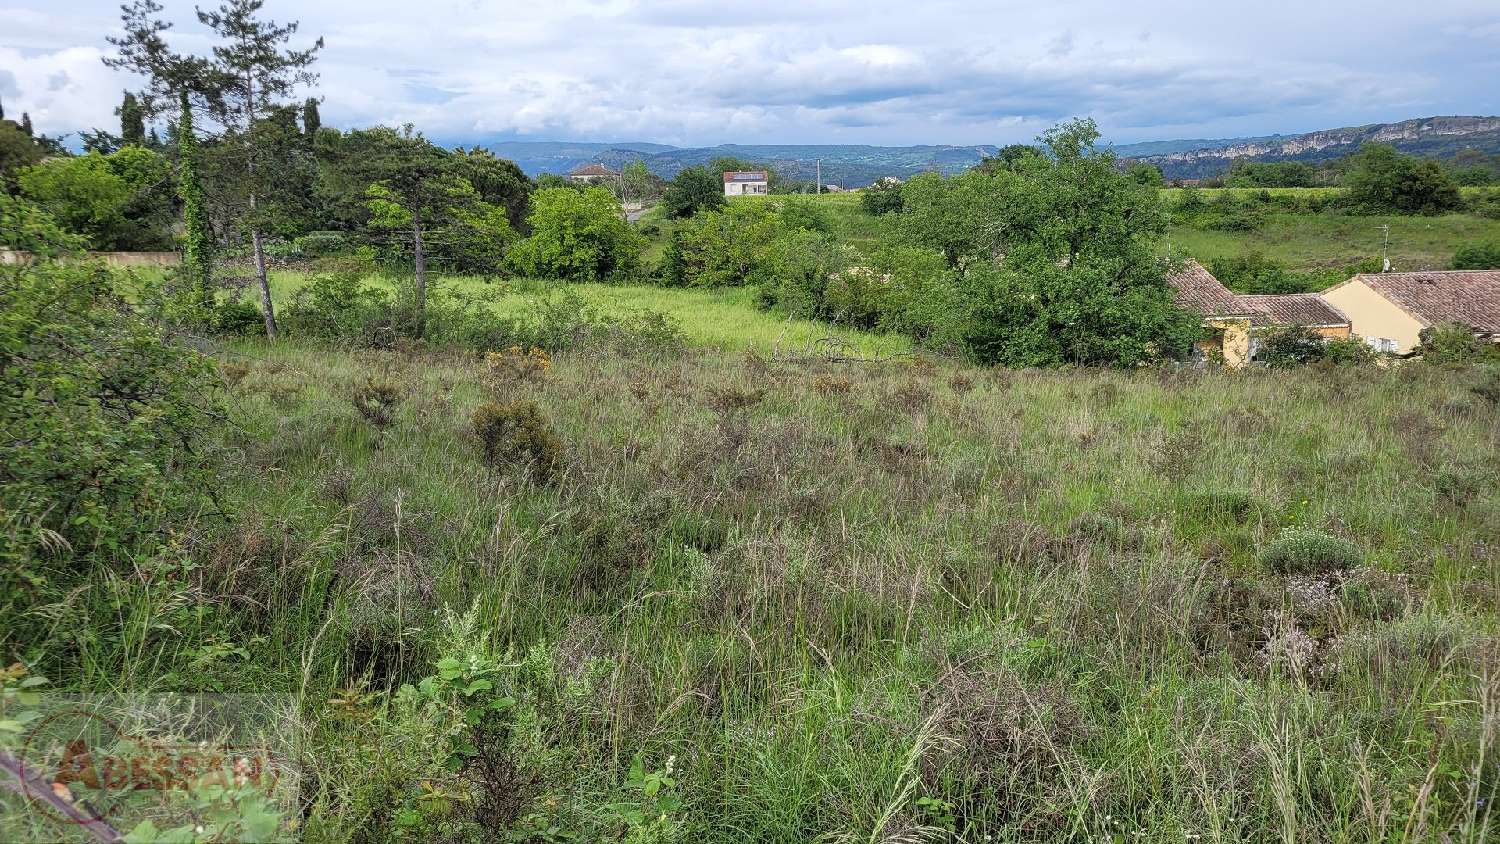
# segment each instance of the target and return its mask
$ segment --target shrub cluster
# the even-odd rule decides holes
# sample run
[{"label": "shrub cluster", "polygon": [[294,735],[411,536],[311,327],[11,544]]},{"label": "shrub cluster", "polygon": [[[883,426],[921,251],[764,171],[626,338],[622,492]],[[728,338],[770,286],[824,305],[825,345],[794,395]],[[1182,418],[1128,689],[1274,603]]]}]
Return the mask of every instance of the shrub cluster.
[{"label": "shrub cluster", "polygon": [[1356,545],[1345,538],[1309,529],[1288,528],[1262,550],[1260,557],[1266,568],[1275,573],[1285,575],[1322,575],[1355,568],[1363,562],[1363,556]]},{"label": "shrub cluster", "polygon": [[507,403],[486,403],[476,410],[473,417],[473,430],[480,442],[485,462],[493,468],[521,467],[535,479],[544,482],[552,479],[559,469],[562,455],[562,442],[547,423],[535,402],[521,400]]}]

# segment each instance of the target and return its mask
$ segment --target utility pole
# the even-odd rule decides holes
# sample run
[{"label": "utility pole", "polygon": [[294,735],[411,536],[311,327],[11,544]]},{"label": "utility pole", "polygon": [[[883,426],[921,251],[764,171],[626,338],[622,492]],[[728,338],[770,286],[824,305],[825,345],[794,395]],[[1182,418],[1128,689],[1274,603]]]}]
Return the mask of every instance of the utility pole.
[{"label": "utility pole", "polygon": [[1389,272],[1391,267],[1388,255],[1390,224],[1375,227],[1384,231],[1384,241],[1382,251],[1382,268],[1381,272]]},{"label": "utility pole", "polygon": [[820,195],[821,193],[821,159],[816,159],[816,193]]}]

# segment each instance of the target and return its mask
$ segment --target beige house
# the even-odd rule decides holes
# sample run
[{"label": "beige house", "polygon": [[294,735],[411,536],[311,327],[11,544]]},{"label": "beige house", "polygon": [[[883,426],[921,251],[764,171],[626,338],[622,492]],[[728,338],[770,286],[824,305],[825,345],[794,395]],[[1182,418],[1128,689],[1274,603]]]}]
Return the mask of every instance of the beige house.
[{"label": "beige house", "polygon": [[729,171],[723,173],[724,193],[725,197],[747,195],[764,195],[769,193],[769,174],[765,171]]},{"label": "beige house", "polygon": [[1313,333],[1326,338],[1348,338],[1352,332],[1352,323],[1347,315],[1316,293],[1261,295],[1237,295],[1239,301],[1258,315],[1255,326],[1295,326],[1307,329]]},{"label": "beige house", "polygon": [[599,163],[595,163],[577,167],[568,174],[568,178],[575,182],[589,184],[597,184],[603,182],[609,182],[619,178],[621,174],[611,170]]},{"label": "beige house", "polygon": [[1442,323],[1457,323],[1471,327],[1477,337],[1500,343],[1500,270],[1444,271],[1360,274],[1321,293],[1324,300],[1348,316],[1354,334],[1361,336],[1375,350],[1403,355],[1411,353],[1420,343],[1420,331]]},{"label": "beige house", "polygon": [[1251,333],[1253,324],[1259,318],[1257,312],[1243,302],[1196,261],[1189,259],[1182,270],[1166,278],[1175,291],[1175,301],[1181,307],[1202,316],[1207,336],[1196,344],[1196,355],[1205,360],[1220,359],[1226,367],[1239,368],[1249,363],[1251,355]]}]

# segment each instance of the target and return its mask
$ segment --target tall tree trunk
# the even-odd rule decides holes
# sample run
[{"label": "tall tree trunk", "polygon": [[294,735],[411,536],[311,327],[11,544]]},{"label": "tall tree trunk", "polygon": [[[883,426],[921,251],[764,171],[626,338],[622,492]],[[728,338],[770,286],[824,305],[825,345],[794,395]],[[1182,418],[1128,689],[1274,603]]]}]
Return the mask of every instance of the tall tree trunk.
[{"label": "tall tree trunk", "polygon": [[419,210],[413,213],[414,278],[414,333],[417,338],[422,338],[425,333],[425,299],[426,287],[422,221]]},{"label": "tall tree trunk", "polygon": [[183,209],[183,266],[196,305],[206,316],[215,305],[209,240],[202,191],[197,169],[198,163],[197,147],[190,102],[185,90],[180,96],[180,114],[178,126],[179,173],[178,193]]},{"label": "tall tree trunk", "polygon": [[[256,273],[260,292],[262,310],[268,338],[274,340],[277,336],[277,327],[270,290],[262,235],[258,226],[254,226],[251,232]],[[250,203],[253,210],[255,203],[255,197],[252,193]]]},{"label": "tall tree trunk", "polygon": [[261,296],[261,305],[268,338],[274,340],[278,336],[273,304],[270,292],[263,238],[256,215],[257,199],[253,181],[255,166],[255,149],[249,141],[256,122],[254,109],[255,97],[254,79],[248,69],[245,76],[246,99],[245,104],[245,139],[247,143],[247,170],[252,176],[252,184],[248,199],[250,213],[252,245],[256,274]]}]

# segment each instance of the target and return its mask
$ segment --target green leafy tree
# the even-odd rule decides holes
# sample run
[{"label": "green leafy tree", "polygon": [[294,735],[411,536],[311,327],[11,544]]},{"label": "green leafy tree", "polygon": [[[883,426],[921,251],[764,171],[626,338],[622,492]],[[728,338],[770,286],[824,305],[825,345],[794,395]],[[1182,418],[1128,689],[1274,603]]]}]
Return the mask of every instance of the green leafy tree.
[{"label": "green leafy tree", "polygon": [[368,183],[365,193],[370,214],[369,225],[373,231],[403,232],[410,244],[413,273],[412,308],[410,330],[415,337],[424,336],[426,319],[428,238],[429,231],[447,224],[459,208],[479,200],[472,185],[459,175],[453,156],[432,144],[409,126],[399,132],[388,129],[371,130],[374,157],[353,163],[364,175]]},{"label": "green leafy tree", "polygon": [[529,196],[536,186],[515,162],[495,156],[493,152],[476,146],[466,150],[455,151],[457,172],[472,185],[483,202],[504,209],[510,229],[524,232]]},{"label": "green leafy tree", "polygon": [[539,189],[531,196],[530,235],[512,248],[509,259],[516,272],[532,277],[582,281],[604,280],[627,274],[635,268],[644,241],[623,218],[618,201],[610,191],[601,187],[590,187],[581,191],[562,188]]},{"label": "green leafy tree", "polygon": [[877,216],[901,211],[905,205],[902,196],[902,181],[893,177],[882,177],[861,191],[861,206],[865,212]]},{"label": "green leafy tree", "polygon": [[917,244],[939,249],[958,272],[956,282],[965,305],[963,343],[974,360],[1010,366],[1107,365],[1136,366],[1162,357],[1186,354],[1198,332],[1198,319],[1175,306],[1156,247],[1168,224],[1154,188],[1137,183],[1117,168],[1113,153],[1097,148],[1098,130],[1091,120],[1064,123],[1042,136],[1046,154],[1019,156],[1012,168],[987,174],[975,170],[949,180],[919,177],[907,184],[908,234]]},{"label": "green leafy tree", "polygon": [[17,186],[17,177],[20,170],[34,165],[40,162],[45,154],[44,150],[36,144],[34,140],[22,132],[17,124],[11,121],[0,119],[0,188],[7,190],[15,190]]},{"label": "green leafy tree", "polygon": [[1463,202],[1457,186],[1439,162],[1403,155],[1392,146],[1384,144],[1367,144],[1350,159],[1349,169],[1343,180],[1347,200],[1354,209],[1366,213],[1386,213],[1435,214],[1462,209]]},{"label": "green leafy tree", "polygon": [[186,94],[198,97],[207,115],[225,128],[223,143],[235,149],[221,160],[244,169],[246,176],[228,181],[248,191],[244,205],[267,335],[274,338],[276,331],[275,315],[270,293],[264,242],[265,213],[258,213],[264,187],[272,181],[254,174],[257,169],[274,169],[284,165],[274,156],[284,148],[257,146],[256,139],[266,135],[255,131],[258,124],[281,107],[280,100],[299,87],[314,84],[318,76],[309,69],[322,45],[321,38],[306,50],[292,50],[286,46],[299,27],[297,23],[281,24],[259,17],[264,0],[225,0],[216,10],[197,10],[197,20],[214,34],[217,41],[209,58],[175,53],[167,45],[163,34],[171,27],[161,16],[162,8],[155,0],[136,0],[122,7],[123,35],[109,38],[118,54],[105,60],[108,65],[131,70],[147,78],[147,88],[140,100],[148,112],[157,108],[164,97]]},{"label": "green leafy tree", "polygon": [[1304,162],[1259,162],[1236,159],[1224,177],[1226,187],[1247,188],[1303,187],[1311,187],[1317,184],[1317,171],[1310,165]]},{"label": "green leafy tree", "polygon": [[1165,182],[1161,169],[1147,162],[1135,161],[1126,168],[1126,176],[1138,184],[1146,186],[1159,188],[1164,186]]},{"label": "green leafy tree", "polygon": [[622,171],[621,180],[625,197],[626,201],[641,202],[660,195],[662,183],[660,179],[650,172],[642,160],[636,159],[626,164]]},{"label": "green leafy tree", "polygon": [[141,146],[145,144],[146,140],[144,113],[139,102],[134,93],[126,91],[117,113],[120,117],[121,127],[120,140],[123,145],[132,145]]},{"label": "green leafy tree", "polygon": [[1000,148],[995,155],[984,158],[975,168],[985,172],[992,172],[1000,170],[1012,170],[1020,162],[1029,157],[1043,155],[1043,149],[1035,145],[1019,144],[1011,144]]},{"label": "green leafy tree", "polygon": [[111,169],[105,155],[90,153],[82,156],[52,160],[23,170],[19,175],[19,184],[24,195],[44,209],[68,230],[83,236],[91,247],[99,249],[113,248],[113,233],[123,223],[122,210],[131,193],[129,186]]},{"label": "green leafy tree", "polygon": [[668,217],[674,219],[690,217],[702,210],[719,208],[725,204],[722,175],[717,176],[703,167],[690,167],[679,172],[668,185],[663,196],[662,205]]},{"label": "green leafy tree", "polygon": [[946,177],[936,173],[924,173],[913,177],[902,186],[903,211],[898,220],[898,233],[905,242],[934,249],[943,255],[950,268],[959,269],[978,260],[993,258],[1002,251],[1002,230],[1016,195],[1009,186],[1016,180],[1013,172],[1007,169],[987,171],[977,168],[956,176]]}]

